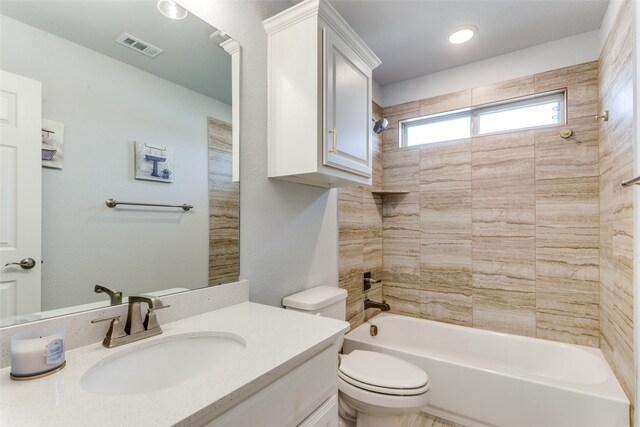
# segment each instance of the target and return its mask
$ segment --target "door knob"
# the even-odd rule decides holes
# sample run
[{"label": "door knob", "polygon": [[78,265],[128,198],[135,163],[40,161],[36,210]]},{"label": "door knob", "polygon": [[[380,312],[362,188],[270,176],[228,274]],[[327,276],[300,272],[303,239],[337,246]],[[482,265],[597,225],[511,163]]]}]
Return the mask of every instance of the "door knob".
[{"label": "door knob", "polygon": [[28,270],[26,269],[31,269],[36,265],[36,261],[32,258],[25,258],[18,262],[9,263],[5,264],[5,266],[16,265],[20,266],[23,269]]}]

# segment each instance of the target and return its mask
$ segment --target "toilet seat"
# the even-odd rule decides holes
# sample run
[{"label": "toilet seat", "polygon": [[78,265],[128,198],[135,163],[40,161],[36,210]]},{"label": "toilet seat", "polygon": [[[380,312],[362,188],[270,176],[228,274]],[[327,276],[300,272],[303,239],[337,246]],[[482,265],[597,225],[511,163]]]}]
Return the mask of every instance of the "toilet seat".
[{"label": "toilet seat", "polygon": [[422,408],[429,402],[430,396],[428,392],[416,395],[405,395],[403,396],[378,393],[362,389],[349,383],[338,377],[338,388],[340,392],[340,399],[346,401],[349,406],[360,412],[378,415],[404,415],[418,411]]},{"label": "toilet seat", "polygon": [[423,370],[408,362],[392,356],[380,353],[368,351],[354,350],[351,354],[341,356],[338,372],[339,379],[357,388],[371,392],[395,396],[414,396],[426,393],[429,389],[429,380],[427,375]]}]

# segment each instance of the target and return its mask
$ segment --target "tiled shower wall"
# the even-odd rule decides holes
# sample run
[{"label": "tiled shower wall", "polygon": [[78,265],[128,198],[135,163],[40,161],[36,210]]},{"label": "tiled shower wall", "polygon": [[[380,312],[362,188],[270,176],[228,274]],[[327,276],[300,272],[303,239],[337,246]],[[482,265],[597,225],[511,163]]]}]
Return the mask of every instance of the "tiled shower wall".
[{"label": "tiled shower wall", "polygon": [[[372,194],[373,191],[382,189],[382,169],[381,136],[372,133],[373,137],[373,185],[339,189],[338,200],[339,235],[339,286],[348,291],[347,306],[347,319],[354,328],[362,323],[365,319],[378,313],[380,311],[371,309],[365,313],[363,307],[362,272],[371,270],[373,278],[378,280],[382,278],[382,196]],[[375,284],[367,294],[372,300],[381,301],[382,293],[381,284]],[[373,108],[373,115],[375,121],[382,117],[382,108],[374,103]]]},{"label": "tiled shower wall", "polygon": [[[501,83],[385,108],[384,113],[391,123],[383,136],[384,188],[390,190],[405,190],[408,194],[383,196],[383,293],[394,312],[462,325],[599,347],[599,274],[598,125],[594,119],[597,109],[598,62],[592,62]],[[490,135],[463,140],[405,148],[398,147],[398,121],[563,88],[567,89],[568,125]],[[564,140],[559,134],[565,126],[573,130],[573,136]]]},{"label": "tiled shower wall", "polygon": [[633,177],[634,142],[633,137],[634,122],[633,111],[633,40],[631,2],[627,1],[621,7],[617,20],[602,52],[599,63],[599,102],[601,111],[608,110],[610,114],[609,122],[600,121],[600,309],[601,349],[617,376],[622,386],[632,402],[635,395],[634,379],[633,306],[633,202],[632,189],[620,186],[622,181]]}]

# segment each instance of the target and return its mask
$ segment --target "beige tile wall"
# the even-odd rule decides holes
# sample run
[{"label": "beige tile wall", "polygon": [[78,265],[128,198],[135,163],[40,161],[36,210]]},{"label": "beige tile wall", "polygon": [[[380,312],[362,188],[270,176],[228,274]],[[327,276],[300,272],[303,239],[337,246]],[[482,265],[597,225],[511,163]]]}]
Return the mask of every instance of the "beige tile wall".
[{"label": "beige tile wall", "polygon": [[222,283],[228,283],[239,280],[239,184],[232,181],[232,128],[230,124],[209,117],[208,121],[209,185],[209,285],[216,285]]},{"label": "beige tile wall", "polygon": [[633,286],[632,275],[633,246],[632,189],[621,187],[620,182],[633,177],[633,135],[634,129],[633,106],[633,39],[631,2],[627,0],[622,6],[613,29],[605,45],[599,61],[599,111],[609,110],[610,121],[599,121],[600,141],[600,248],[599,254],[600,266],[600,312],[601,348],[632,402],[635,395],[633,339]]},{"label": "beige tile wall", "polygon": [[[407,195],[383,196],[383,293],[395,312],[464,325],[599,347],[599,269],[598,128],[593,118],[597,108],[598,63],[592,62],[493,85],[384,108],[384,114],[391,122],[383,136],[383,184],[385,188],[409,191]],[[566,87],[568,96],[568,125],[575,134],[566,140],[558,136],[562,126],[535,130],[519,131],[410,148],[398,148],[398,120],[478,105]]]},{"label": "beige tile wall", "polygon": [[[372,194],[372,190],[382,190],[382,165],[381,136],[372,133],[373,137],[373,185],[338,189],[339,247],[339,286],[348,291],[347,304],[347,319],[355,328],[368,318],[377,314],[379,310],[370,309],[364,312],[363,301],[365,294],[362,289],[362,272],[371,271],[374,279],[382,279],[382,196]],[[382,301],[382,293],[381,284],[375,284],[366,294],[373,300]],[[373,108],[373,115],[375,120],[382,118],[382,108],[374,103]]]}]

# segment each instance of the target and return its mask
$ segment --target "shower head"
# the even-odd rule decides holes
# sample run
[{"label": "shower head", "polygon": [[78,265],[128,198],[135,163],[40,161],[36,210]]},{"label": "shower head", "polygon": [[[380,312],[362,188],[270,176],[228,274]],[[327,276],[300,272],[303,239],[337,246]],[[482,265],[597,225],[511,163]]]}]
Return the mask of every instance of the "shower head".
[{"label": "shower head", "polygon": [[381,119],[376,122],[375,121],[374,127],[373,129],[374,133],[379,134],[388,126],[388,120],[385,118],[381,118]]}]

